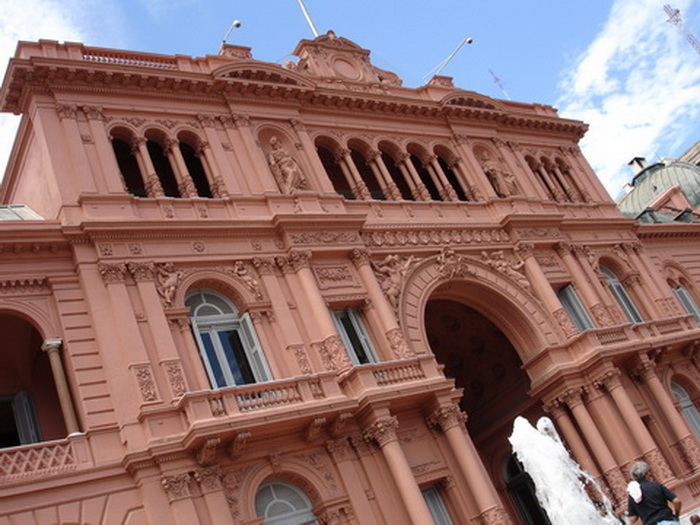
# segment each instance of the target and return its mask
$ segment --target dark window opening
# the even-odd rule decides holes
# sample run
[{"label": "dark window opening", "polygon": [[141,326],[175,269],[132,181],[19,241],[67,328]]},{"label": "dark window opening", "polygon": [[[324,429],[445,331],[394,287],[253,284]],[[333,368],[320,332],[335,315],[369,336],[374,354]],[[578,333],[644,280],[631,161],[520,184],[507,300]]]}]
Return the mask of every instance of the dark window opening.
[{"label": "dark window opening", "polygon": [[156,173],[159,179],[165,196],[170,197],[180,197],[177,181],[169,161],[165,154],[161,145],[150,140],[147,143],[147,148]]},{"label": "dark window opening", "polygon": [[463,189],[457,176],[452,169],[448,167],[447,163],[440,157],[438,157],[438,162],[444,173],[448,181],[454,190],[457,196],[460,201],[468,201],[469,199],[466,193]]},{"label": "dark window opening", "polygon": [[414,196],[412,195],[411,190],[401,171],[396,164],[392,157],[383,151],[381,157],[393,181],[399,189],[401,195],[404,200],[414,200]]},{"label": "dark window opening", "polygon": [[349,200],[353,200],[356,198],[342,170],[331,152],[323,146],[317,146],[317,151],[322,164],[336,192]]},{"label": "dark window opening", "polygon": [[372,198],[376,200],[386,200],[386,197],[372,169],[368,164],[363,156],[359,153],[357,151],[351,150],[351,158],[361,176],[361,177],[368,189]]},{"label": "dark window opening", "polygon": [[410,154],[410,159],[417,172],[419,176],[421,181],[428,191],[430,195],[432,200],[439,201],[443,200],[438,189],[428,171],[422,164],[416,156]]},{"label": "dark window opening", "polygon": [[193,147],[188,144],[180,142],[179,147],[190,176],[196,188],[198,196],[208,198],[214,197],[202,163],[200,159],[197,155]]},{"label": "dark window opening", "polygon": [[132,152],[131,146],[125,141],[118,139],[112,139],[112,145],[120,172],[127,191],[134,196],[139,197],[147,197],[147,192],[145,188],[144,181],[137,162]]}]

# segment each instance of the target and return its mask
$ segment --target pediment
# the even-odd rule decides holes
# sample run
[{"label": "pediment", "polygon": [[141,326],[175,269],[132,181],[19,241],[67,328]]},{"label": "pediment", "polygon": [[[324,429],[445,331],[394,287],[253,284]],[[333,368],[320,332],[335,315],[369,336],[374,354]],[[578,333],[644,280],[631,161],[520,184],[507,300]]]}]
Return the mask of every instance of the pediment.
[{"label": "pediment", "polygon": [[470,91],[461,91],[450,93],[441,100],[441,104],[445,106],[456,106],[461,107],[494,110],[502,110],[501,105],[493,99]]},{"label": "pediment", "polygon": [[295,72],[275,64],[271,64],[255,61],[249,61],[226,65],[213,71],[214,78],[269,83],[309,88],[313,88],[314,84],[307,78]]}]

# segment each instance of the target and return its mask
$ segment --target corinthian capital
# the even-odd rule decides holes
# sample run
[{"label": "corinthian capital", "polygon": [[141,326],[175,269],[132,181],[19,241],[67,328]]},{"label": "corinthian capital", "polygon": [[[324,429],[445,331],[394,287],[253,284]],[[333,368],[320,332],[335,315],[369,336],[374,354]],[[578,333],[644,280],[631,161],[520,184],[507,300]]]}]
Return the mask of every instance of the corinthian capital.
[{"label": "corinthian capital", "polygon": [[392,441],[397,441],[397,436],[396,431],[398,427],[398,419],[394,416],[389,416],[376,421],[363,431],[363,435],[364,439],[371,442],[374,441],[381,447]]},{"label": "corinthian capital", "polygon": [[428,416],[427,421],[428,425],[437,428],[439,428],[444,432],[455,426],[461,426],[463,429],[467,419],[467,415],[459,409],[459,407],[455,405],[450,405],[437,408],[433,413]]}]

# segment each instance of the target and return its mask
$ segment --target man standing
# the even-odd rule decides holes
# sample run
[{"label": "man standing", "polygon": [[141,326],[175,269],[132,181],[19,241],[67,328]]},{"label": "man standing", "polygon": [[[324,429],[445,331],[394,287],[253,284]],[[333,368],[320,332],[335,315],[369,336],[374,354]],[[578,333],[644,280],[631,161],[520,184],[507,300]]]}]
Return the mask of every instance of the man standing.
[{"label": "man standing", "polygon": [[[678,523],[681,509],[681,500],[664,485],[646,479],[649,469],[648,464],[642,460],[634,464],[631,470],[631,474],[634,480],[629,483],[627,489],[629,494],[628,503],[628,513],[631,525],[636,523],[641,519],[642,525],[670,525]],[[672,504],[673,510],[668,504]]]}]

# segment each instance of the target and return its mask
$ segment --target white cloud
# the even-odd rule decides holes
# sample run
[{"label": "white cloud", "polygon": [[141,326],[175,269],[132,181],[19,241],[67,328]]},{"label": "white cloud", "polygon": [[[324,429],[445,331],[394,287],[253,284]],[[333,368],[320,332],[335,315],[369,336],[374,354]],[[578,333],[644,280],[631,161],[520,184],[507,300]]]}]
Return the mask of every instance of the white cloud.
[{"label": "white cloud", "polygon": [[[22,40],[35,41],[41,39],[84,42],[105,40],[119,43],[121,39],[122,18],[119,9],[108,1],[90,0],[5,0],[0,3],[0,79],[3,75],[9,60],[14,54],[18,41]],[[19,117],[2,113],[0,117],[0,180],[4,174],[5,168],[13,143],[19,121]]]},{"label": "white cloud", "polygon": [[[666,22],[663,3],[656,0],[616,0],[604,27],[566,75],[561,87],[564,92],[557,103],[562,116],[584,120],[592,126],[582,142],[582,149],[612,196],[617,196],[625,182],[629,181],[631,173],[625,164],[634,156],[668,156],[692,133],[697,133],[697,119],[700,109],[700,58],[676,27]],[[675,0],[674,6],[684,11],[696,0]]]}]

